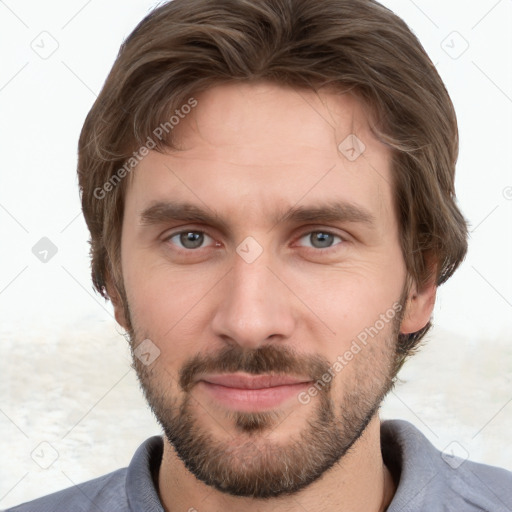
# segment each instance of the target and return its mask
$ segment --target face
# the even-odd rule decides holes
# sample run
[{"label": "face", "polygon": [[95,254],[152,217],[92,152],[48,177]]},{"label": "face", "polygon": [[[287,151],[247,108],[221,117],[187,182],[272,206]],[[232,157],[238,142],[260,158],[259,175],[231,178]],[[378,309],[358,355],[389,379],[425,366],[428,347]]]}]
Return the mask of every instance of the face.
[{"label": "face", "polygon": [[392,205],[390,152],[371,135],[361,104],[350,94],[316,93],[261,83],[217,86],[198,96],[196,108],[175,127],[180,151],[151,152],[136,166],[127,189],[122,232],[121,260],[127,307],[115,304],[117,318],[129,331],[137,373],[147,398],[174,451],[196,478],[228,494],[263,498],[293,493],[313,482],[341,458],[360,437],[389,388],[393,379],[397,333],[420,329],[429,316],[405,309],[406,270],[400,249],[398,227]]}]

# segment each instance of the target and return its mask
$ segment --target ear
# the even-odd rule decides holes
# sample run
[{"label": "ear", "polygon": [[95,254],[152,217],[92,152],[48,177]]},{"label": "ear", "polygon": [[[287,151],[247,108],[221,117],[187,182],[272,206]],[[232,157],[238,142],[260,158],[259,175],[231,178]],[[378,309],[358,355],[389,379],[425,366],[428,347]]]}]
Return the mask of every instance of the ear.
[{"label": "ear", "polygon": [[109,273],[106,279],[106,287],[107,293],[112,303],[114,311],[114,315],[117,322],[127,331],[129,330],[129,323],[126,318],[125,311],[121,297],[119,292],[113,281],[113,280]]},{"label": "ear", "polygon": [[420,290],[415,282],[411,287],[406,302],[406,308],[401,325],[400,333],[405,334],[413,333],[422,329],[430,321],[435,303],[437,287],[435,278],[436,273],[432,272],[428,280]]}]

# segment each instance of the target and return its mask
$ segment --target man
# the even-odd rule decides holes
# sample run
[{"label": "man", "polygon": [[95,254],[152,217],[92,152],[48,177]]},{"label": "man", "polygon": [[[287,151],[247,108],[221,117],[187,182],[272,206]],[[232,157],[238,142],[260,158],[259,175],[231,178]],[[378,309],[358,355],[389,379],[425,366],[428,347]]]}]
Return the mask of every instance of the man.
[{"label": "man", "polygon": [[78,170],[84,215],[91,233],[92,278],[96,289],[113,303],[117,321],[126,329],[142,389],[165,434],[145,441],[127,468],[10,510],[17,511],[323,511],[499,511],[512,510],[512,475],[504,470],[470,462],[450,465],[414,426],[402,421],[379,422],[378,409],[402,364],[428,330],[437,287],[451,276],[466,254],[467,226],[454,201],[454,171],[458,147],[456,117],[442,81],[416,38],[398,17],[372,0],[286,0],[242,1],[174,0],[151,13],[126,40],[101,93],[88,115],[80,138]]}]

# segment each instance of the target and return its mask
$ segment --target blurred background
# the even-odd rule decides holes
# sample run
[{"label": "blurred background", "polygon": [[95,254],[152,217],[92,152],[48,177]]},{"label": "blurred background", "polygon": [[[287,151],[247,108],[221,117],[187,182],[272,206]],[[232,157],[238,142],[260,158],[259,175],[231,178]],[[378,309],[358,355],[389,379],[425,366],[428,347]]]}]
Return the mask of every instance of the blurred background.
[{"label": "blurred background", "polygon": [[[0,0],[1,63],[0,88],[1,187],[0,196],[0,350],[0,509],[70,486],[127,465],[142,440],[161,432],[139,391],[126,342],[114,320],[111,305],[94,293],[90,278],[87,231],[80,209],[76,172],[76,147],[81,126],[111,67],[122,42],[157,1],[83,0],[37,2]],[[400,383],[388,397],[382,411],[382,418],[403,418],[415,424],[440,450],[512,470],[510,431],[512,423],[512,75],[512,1],[483,0],[475,2],[428,0],[387,0],[382,2],[405,20],[419,38],[438,69],[456,106],[460,129],[460,152],[456,183],[459,204],[470,224],[471,236],[468,257],[452,279],[439,289],[432,330],[422,351],[407,363],[400,375]]]}]

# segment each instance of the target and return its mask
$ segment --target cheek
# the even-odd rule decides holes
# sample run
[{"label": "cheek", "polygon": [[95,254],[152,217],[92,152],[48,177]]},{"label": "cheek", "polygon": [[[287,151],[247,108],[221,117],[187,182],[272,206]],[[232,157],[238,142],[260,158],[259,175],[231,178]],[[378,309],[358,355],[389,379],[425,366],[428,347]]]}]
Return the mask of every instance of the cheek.
[{"label": "cheek", "polygon": [[[326,347],[330,347],[334,343],[342,348],[366,328],[372,327],[384,315],[394,317],[402,289],[405,273],[400,266],[400,261],[397,257],[397,263],[377,264],[373,261],[353,263],[338,267],[317,269],[313,272],[288,272],[286,280],[304,305],[299,308],[308,318],[320,320],[329,327],[330,333],[326,330],[324,341]],[[315,316],[311,315],[310,311],[314,312]],[[314,328],[310,322],[309,328]]]},{"label": "cheek", "polygon": [[345,397],[349,395],[359,395],[364,396],[372,393],[371,389],[377,389],[390,378],[394,363],[395,353],[394,323],[392,318],[386,323],[382,321],[362,330],[347,343],[339,344],[330,354],[331,367],[334,374],[334,396]]},{"label": "cheek", "polygon": [[[157,343],[166,357],[168,353],[173,356],[191,353],[199,348],[200,340],[199,334],[203,331],[209,314],[206,310],[208,293],[216,283],[215,275],[201,270],[196,271],[171,269],[167,264],[148,264],[146,260],[143,266],[135,260],[124,268],[125,284],[134,326],[138,336],[148,337]],[[195,344],[190,343],[191,338],[195,340]]]}]

